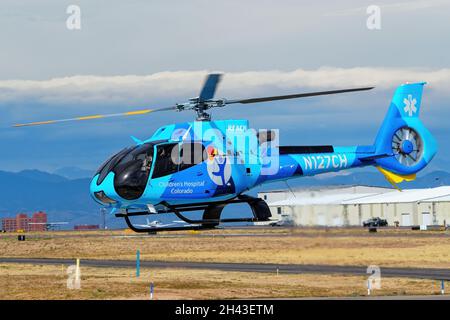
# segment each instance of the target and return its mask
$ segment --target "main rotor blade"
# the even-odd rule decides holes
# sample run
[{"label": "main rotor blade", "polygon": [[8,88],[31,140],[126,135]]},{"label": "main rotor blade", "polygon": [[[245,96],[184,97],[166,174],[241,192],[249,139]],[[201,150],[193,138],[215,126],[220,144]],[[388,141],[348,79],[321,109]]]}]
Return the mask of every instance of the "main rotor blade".
[{"label": "main rotor blade", "polygon": [[139,110],[113,114],[93,115],[79,117],[63,119],[53,120],[41,121],[28,123],[16,124],[12,127],[20,127],[33,126],[51,124],[66,122],[78,121],[98,119],[115,117],[128,116],[138,115],[142,115],[154,112],[176,110],[176,107],[165,107],[167,108],[151,109],[145,109]]},{"label": "main rotor blade", "polygon": [[201,102],[212,99],[214,96],[217,86],[221,79],[222,75],[223,74],[209,74],[204,84],[199,96],[199,101]]},{"label": "main rotor blade", "polygon": [[370,90],[375,87],[364,87],[362,88],[358,88],[346,89],[326,91],[313,92],[296,94],[277,96],[266,97],[256,98],[243,99],[229,100],[226,101],[226,104],[230,104],[239,103],[245,104],[263,102],[289,99],[309,97],[314,96],[327,95],[343,93],[350,92]]}]

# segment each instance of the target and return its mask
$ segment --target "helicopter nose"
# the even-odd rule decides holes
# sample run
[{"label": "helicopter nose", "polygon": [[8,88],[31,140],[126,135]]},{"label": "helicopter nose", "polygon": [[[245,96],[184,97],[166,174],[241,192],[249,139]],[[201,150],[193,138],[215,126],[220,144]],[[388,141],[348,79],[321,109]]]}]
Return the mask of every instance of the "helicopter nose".
[{"label": "helicopter nose", "polygon": [[153,156],[153,148],[154,144],[150,143],[145,143],[129,148],[125,149],[112,157],[104,164],[100,168],[92,180],[90,186],[91,196],[99,203],[105,205],[114,205],[136,200],[140,198],[145,192],[152,162]]},{"label": "helicopter nose", "polygon": [[109,176],[102,181],[98,186],[98,182],[99,176],[97,175],[91,180],[90,191],[91,197],[97,202],[103,205],[108,206],[116,205],[120,202],[117,199],[119,198],[115,192],[113,182],[113,178]]},{"label": "helicopter nose", "polygon": [[118,202],[108,197],[104,192],[105,191],[98,191],[93,193],[95,198],[100,202],[103,204],[105,204],[112,205],[117,203]]}]

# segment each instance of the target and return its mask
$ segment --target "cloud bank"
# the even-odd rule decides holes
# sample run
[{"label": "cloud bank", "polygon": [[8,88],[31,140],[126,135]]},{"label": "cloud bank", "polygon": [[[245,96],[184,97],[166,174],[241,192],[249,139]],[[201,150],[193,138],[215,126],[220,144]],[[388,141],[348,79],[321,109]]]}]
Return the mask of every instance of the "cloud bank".
[{"label": "cloud bank", "polygon": [[[161,72],[148,75],[98,76],[73,76],[40,81],[28,80],[8,80],[0,81],[0,104],[7,105],[14,102],[29,101],[46,105],[63,105],[67,104],[90,105],[97,103],[104,105],[115,105],[146,104],[156,101],[170,101],[177,102],[179,98],[186,99],[197,95],[200,88],[208,71],[194,71]],[[293,71],[257,71],[226,73],[219,88],[217,96],[225,96],[229,98],[236,98],[254,95],[265,95],[276,94],[280,91],[285,92],[302,91],[365,86],[375,86],[379,89],[394,90],[400,83],[426,81],[431,89],[440,95],[450,95],[450,68],[434,70],[426,69],[382,68],[363,67],[355,68],[341,68],[323,67],[315,70],[298,69]]]}]

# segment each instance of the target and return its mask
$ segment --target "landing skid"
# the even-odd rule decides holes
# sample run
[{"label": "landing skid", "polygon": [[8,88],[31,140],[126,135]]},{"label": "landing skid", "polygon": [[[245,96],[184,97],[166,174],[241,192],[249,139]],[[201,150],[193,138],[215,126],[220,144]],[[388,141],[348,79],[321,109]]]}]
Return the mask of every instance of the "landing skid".
[{"label": "landing skid", "polygon": [[[154,233],[162,231],[206,230],[216,228],[220,223],[243,222],[247,222],[268,221],[271,216],[270,209],[264,200],[243,195],[241,195],[232,200],[212,203],[210,202],[191,204],[177,205],[170,205],[166,202],[161,203],[167,210],[158,211],[157,213],[152,213],[147,211],[133,212],[118,213],[115,217],[123,217],[131,230],[140,233]],[[180,219],[189,224],[188,226],[172,227],[155,227],[143,228],[134,226],[130,220],[130,216],[141,216],[155,214],[162,214],[164,213],[174,213]],[[253,218],[243,218],[221,219],[221,213],[226,205],[236,203],[246,203],[252,208]],[[202,219],[191,219],[182,214],[182,212],[195,211],[204,210]]]}]

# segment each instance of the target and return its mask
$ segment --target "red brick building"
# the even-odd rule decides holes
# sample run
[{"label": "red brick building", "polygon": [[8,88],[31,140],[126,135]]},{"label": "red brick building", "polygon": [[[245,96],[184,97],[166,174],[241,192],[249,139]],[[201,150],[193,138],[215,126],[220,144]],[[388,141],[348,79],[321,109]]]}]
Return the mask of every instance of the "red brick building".
[{"label": "red brick building", "polygon": [[2,221],[2,230],[9,232],[15,232],[17,229],[17,223],[16,218],[3,218]]},{"label": "red brick building", "polygon": [[35,213],[29,218],[26,213],[21,213],[17,214],[15,218],[2,218],[2,230],[9,232],[15,232],[19,230],[23,230],[24,232],[35,231],[47,231],[47,214],[41,211]]},{"label": "red brick building", "polygon": [[29,224],[29,231],[46,231],[47,229],[47,215],[45,212],[39,211],[40,212],[35,212],[32,216],[31,220],[31,224]]}]

